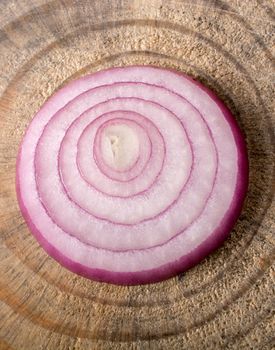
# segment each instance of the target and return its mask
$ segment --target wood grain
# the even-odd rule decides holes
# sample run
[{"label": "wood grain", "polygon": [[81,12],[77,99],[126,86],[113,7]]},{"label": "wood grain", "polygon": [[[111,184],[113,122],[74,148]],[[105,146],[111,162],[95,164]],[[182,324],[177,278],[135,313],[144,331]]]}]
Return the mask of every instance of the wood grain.
[{"label": "wood grain", "polygon": [[[271,349],[275,346],[274,333],[275,256],[274,243],[275,222],[274,187],[274,66],[273,61],[274,9],[271,1],[206,0],[202,1],[88,0],[75,1],[71,0],[1,0],[0,6],[0,250],[0,349],[30,350],[35,349],[197,349]],[[157,284],[129,287],[123,287],[89,281],[67,271],[47,255],[29,232],[18,208],[15,190],[15,165],[18,146],[28,123],[44,101],[56,90],[72,79],[108,67],[130,64],[152,64],[174,68],[192,75],[214,90],[232,110],[246,135],[250,164],[250,186],[244,210],[230,237],[222,248],[185,274]]]}]

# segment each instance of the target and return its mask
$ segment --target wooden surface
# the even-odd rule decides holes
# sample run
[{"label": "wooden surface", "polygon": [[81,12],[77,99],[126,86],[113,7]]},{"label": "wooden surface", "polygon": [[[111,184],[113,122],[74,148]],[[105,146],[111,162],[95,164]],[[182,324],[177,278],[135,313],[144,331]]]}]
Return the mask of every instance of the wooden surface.
[{"label": "wooden surface", "polygon": [[[30,350],[35,349],[140,349],[189,349],[274,349],[274,296],[275,292],[274,251],[274,134],[274,101],[272,61],[272,43],[274,31],[274,2],[270,0],[215,1],[121,0],[74,0],[1,0],[0,7],[0,235],[0,349]],[[231,236],[220,250],[185,274],[158,284],[130,287],[122,287],[92,282],[71,273],[60,266],[43,251],[28,230],[18,208],[15,191],[15,163],[18,146],[24,130],[39,107],[52,93],[66,82],[82,75],[108,67],[135,63],[152,64],[179,69],[196,77],[215,91],[233,111],[246,135],[250,162],[250,186],[245,208]]]}]

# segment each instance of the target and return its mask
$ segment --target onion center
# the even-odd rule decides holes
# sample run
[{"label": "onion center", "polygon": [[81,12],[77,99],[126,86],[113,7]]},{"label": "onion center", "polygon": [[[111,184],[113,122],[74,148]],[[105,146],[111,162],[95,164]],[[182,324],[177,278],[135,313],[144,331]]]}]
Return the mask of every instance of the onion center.
[{"label": "onion center", "polygon": [[139,152],[140,144],[138,136],[136,132],[132,127],[120,122],[116,122],[118,123],[103,125],[103,129],[100,136],[100,147],[103,160],[105,164],[115,170],[120,172],[128,170],[133,167],[137,160],[139,156]]}]

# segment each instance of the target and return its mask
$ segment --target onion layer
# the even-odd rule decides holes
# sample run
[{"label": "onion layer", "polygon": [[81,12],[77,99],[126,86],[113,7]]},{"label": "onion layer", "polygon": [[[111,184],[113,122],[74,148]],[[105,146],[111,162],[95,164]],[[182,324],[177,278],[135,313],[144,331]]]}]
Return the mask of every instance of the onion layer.
[{"label": "onion layer", "polygon": [[148,66],[131,66],[102,71],[77,80],[60,90],[47,101],[33,119],[22,141],[17,161],[17,191],[20,208],[30,229],[47,252],[68,269],[91,279],[120,284],[133,284],[153,282],[172,276],[191,267],[220,245],[228,235],[241,210],[247,188],[248,174],[247,153],[241,133],[231,113],[213,93],[187,76],[174,71]]}]

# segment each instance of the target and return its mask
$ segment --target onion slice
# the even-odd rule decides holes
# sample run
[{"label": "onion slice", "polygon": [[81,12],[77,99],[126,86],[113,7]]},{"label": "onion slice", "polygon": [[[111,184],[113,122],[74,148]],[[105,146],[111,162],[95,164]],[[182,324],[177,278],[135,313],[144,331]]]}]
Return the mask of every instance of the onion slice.
[{"label": "onion slice", "polygon": [[45,103],[29,125],[21,144],[17,160],[16,188],[21,211],[31,231],[46,251],[61,264],[74,272],[91,279],[119,284],[134,284],[155,282],[170,277],[191,267],[219,246],[227,237],[241,211],[248,183],[248,165],[246,147],[238,125],[229,110],[212,92],[191,78],[175,71],[149,66],[129,66],[101,71],[76,80],[57,92]]}]

